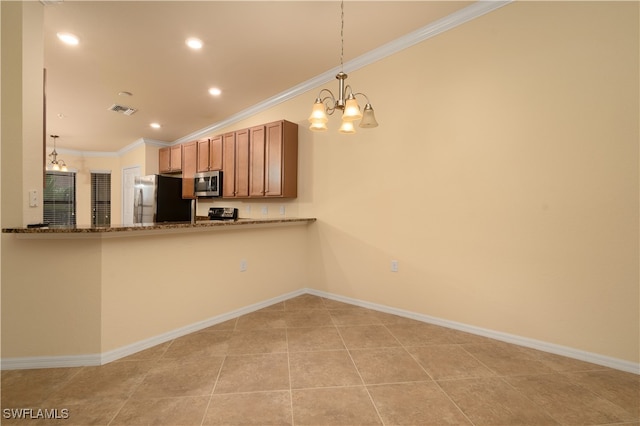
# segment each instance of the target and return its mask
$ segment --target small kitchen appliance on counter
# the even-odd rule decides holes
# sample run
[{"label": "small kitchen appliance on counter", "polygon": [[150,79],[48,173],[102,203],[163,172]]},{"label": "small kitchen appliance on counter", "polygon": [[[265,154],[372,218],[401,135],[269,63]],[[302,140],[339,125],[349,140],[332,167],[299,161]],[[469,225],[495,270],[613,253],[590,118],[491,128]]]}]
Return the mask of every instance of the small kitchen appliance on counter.
[{"label": "small kitchen appliance on counter", "polygon": [[210,207],[209,210],[208,216],[210,220],[237,220],[238,214],[238,208],[218,207]]}]

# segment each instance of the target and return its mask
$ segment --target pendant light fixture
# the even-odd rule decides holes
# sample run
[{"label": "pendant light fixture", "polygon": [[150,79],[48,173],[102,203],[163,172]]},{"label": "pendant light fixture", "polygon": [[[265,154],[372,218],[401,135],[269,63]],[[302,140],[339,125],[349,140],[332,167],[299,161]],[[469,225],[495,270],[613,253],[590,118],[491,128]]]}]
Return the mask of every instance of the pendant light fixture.
[{"label": "pendant light fixture", "polygon": [[[342,111],[342,124],[338,132],[349,134],[355,132],[354,121],[361,120],[358,127],[365,128],[372,128],[378,126],[373,109],[367,96],[363,93],[354,93],[352,89],[349,85],[345,85],[345,81],[348,76],[343,71],[344,41],[344,1],[341,1],[341,53],[340,60],[341,70],[336,76],[339,85],[338,90],[338,98],[328,89],[322,89],[319,93],[314,103],[311,114],[309,118],[310,125],[309,129],[313,131],[327,131],[328,115],[332,115],[335,110],[337,109]],[[361,111],[355,96],[361,96],[365,98],[366,102],[363,112]]]},{"label": "pendant light fixture", "polygon": [[53,150],[49,156],[51,159],[47,165],[46,169],[50,171],[58,171],[67,172],[68,169],[64,160],[58,160],[57,157],[58,155],[56,149],[56,141],[59,136],[57,135],[49,135],[53,140]]}]

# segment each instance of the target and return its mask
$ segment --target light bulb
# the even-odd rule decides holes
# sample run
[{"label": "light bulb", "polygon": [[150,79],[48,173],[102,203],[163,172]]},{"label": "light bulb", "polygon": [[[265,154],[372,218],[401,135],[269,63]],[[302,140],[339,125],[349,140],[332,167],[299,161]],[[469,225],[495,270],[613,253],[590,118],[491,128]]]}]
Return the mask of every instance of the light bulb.
[{"label": "light bulb", "polygon": [[193,49],[198,50],[196,49],[201,49],[203,45],[203,43],[200,39],[191,37],[193,38],[188,38],[186,41],[187,46]]},{"label": "light bulb", "polygon": [[56,34],[59,39],[64,43],[70,45],[78,45],[79,41],[78,37],[73,34],[69,33],[60,32]]}]

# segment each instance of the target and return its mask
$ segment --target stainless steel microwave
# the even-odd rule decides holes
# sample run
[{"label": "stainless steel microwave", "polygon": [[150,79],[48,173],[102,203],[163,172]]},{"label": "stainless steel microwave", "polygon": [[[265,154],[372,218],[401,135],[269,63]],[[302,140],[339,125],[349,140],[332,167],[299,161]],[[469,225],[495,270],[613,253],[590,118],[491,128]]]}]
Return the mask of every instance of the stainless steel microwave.
[{"label": "stainless steel microwave", "polygon": [[196,197],[220,197],[222,194],[222,171],[207,171],[209,172],[196,173],[194,177],[194,191]]}]

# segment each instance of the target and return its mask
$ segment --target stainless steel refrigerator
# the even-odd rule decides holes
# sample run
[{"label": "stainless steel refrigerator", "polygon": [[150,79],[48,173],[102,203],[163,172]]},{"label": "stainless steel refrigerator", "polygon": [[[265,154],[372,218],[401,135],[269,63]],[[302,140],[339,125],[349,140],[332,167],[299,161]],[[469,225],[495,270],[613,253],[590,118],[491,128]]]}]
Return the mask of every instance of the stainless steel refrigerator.
[{"label": "stainless steel refrigerator", "polygon": [[148,224],[166,222],[182,222],[191,220],[191,208],[192,204],[191,200],[182,198],[182,178],[160,175],[150,175],[135,178],[134,189],[134,216],[133,220],[134,224]]}]

